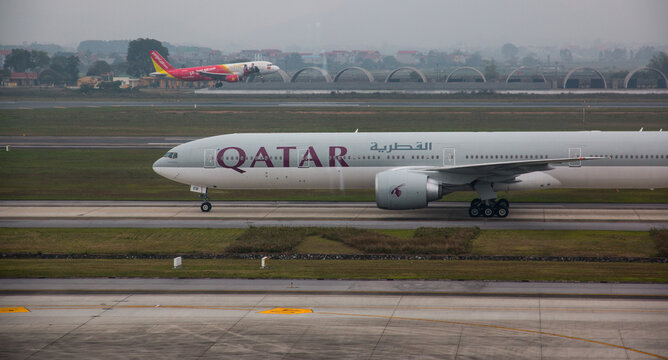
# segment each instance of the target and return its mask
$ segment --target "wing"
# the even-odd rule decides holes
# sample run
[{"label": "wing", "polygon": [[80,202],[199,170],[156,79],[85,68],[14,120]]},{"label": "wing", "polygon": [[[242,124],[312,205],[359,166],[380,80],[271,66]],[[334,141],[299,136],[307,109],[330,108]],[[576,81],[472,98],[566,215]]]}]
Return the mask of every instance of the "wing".
[{"label": "wing", "polygon": [[410,170],[417,171],[422,171],[432,173],[434,178],[438,179],[444,183],[454,185],[470,184],[476,181],[501,182],[514,182],[516,177],[523,174],[538,171],[547,171],[553,169],[553,164],[568,163],[586,161],[607,159],[607,157],[575,157],[573,158],[537,159],[533,160],[509,161],[454,166],[434,167],[410,167]]},{"label": "wing", "polygon": [[217,79],[225,81],[225,79],[229,76],[231,76],[236,75],[241,76],[241,74],[233,73],[235,72],[227,73],[214,72],[206,71],[196,71],[201,75],[209,77],[213,79]]}]

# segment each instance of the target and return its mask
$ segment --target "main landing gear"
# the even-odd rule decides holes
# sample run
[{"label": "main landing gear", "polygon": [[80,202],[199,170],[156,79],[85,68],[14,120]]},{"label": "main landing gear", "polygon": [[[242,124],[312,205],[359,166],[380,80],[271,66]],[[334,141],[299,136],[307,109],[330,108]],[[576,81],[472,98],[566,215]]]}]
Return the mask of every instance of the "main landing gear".
[{"label": "main landing gear", "polygon": [[509,203],[506,199],[502,199],[496,200],[492,199],[483,201],[479,198],[475,198],[477,199],[472,200],[469,209],[469,213],[470,217],[490,217],[497,216],[503,218],[509,215]]}]

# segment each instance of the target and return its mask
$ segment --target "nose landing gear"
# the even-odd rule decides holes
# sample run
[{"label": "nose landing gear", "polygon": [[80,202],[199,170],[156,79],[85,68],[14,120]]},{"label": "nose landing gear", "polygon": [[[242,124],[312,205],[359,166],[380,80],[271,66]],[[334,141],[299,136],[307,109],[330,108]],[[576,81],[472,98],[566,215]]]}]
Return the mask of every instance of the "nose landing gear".
[{"label": "nose landing gear", "polygon": [[200,207],[201,211],[204,212],[208,212],[211,210],[212,206],[210,202],[208,200],[208,188],[206,187],[195,185],[191,185],[190,191],[195,192],[199,194],[200,199],[204,200],[203,201]]}]

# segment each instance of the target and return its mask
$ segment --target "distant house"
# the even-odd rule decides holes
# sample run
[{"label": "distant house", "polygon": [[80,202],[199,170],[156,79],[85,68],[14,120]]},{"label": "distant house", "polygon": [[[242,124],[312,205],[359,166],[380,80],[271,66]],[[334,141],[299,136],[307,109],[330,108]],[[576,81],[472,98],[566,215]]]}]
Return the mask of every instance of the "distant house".
[{"label": "distant house", "polygon": [[9,87],[26,87],[37,86],[39,81],[38,78],[38,73],[34,72],[12,72],[9,78],[4,78],[2,85]]},{"label": "distant house", "polygon": [[398,51],[397,54],[396,59],[399,63],[407,65],[413,65],[418,64],[420,59],[423,55],[417,51],[411,50],[405,50],[403,51]]}]

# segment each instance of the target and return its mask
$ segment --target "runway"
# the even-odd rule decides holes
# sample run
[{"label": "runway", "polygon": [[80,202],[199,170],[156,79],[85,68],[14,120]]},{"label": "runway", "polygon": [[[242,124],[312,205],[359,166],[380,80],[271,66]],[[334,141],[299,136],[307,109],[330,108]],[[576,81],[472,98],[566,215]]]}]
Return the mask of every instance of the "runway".
[{"label": "runway", "polygon": [[214,201],[212,212],[202,213],[197,202],[121,201],[0,201],[0,227],[166,227],[245,228],[251,226],[306,226],[408,229],[423,227],[476,226],[485,229],[615,230],[644,231],[654,228],[668,228],[668,204],[553,204],[513,203],[508,218],[469,218],[467,211],[468,204],[452,202],[437,202],[424,209],[400,211],[379,210],[374,203],[304,202],[234,202]]},{"label": "runway", "polygon": [[[668,353],[668,306],[666,285],[630,284],[518,283],[427,281],[374,281],[150,279],[1,279],[0,284],[0,357],[42,359],[94,357],[103,358],[188,358],[263,359],[286,358],[325,359],[375,359],[398,358],[442,359],[553,359],[576,358],[601,359],[665,359]],[[60,293],[49,293],[47,289],[60,289]],[[13,289],[34,290],[30,294]]]},{"label": "runway", "polygon": [[[200,101],[195,100],[179,101],[143,101],[121,100],[101,101],[93,100],[89,101],[75,100],[38,100],[0,101],[0,110],[17,109],[44,109],[77,108],[122,107],[208,107],[231,108],[246,107],[314,107],[325,108],[354,107],[377,108],[407,107],[418,108],[579,108],[583,108],[582,101],[484,101],[398,101],[394,100],[386,101],[250,101],[243,100],[223,101],[212,101],[207,98]],[[587,108],[668,108],[668,102],[664,101],[650,102],[630,102],[626,101],[614,102],[591,101],[586,103]]]}]

